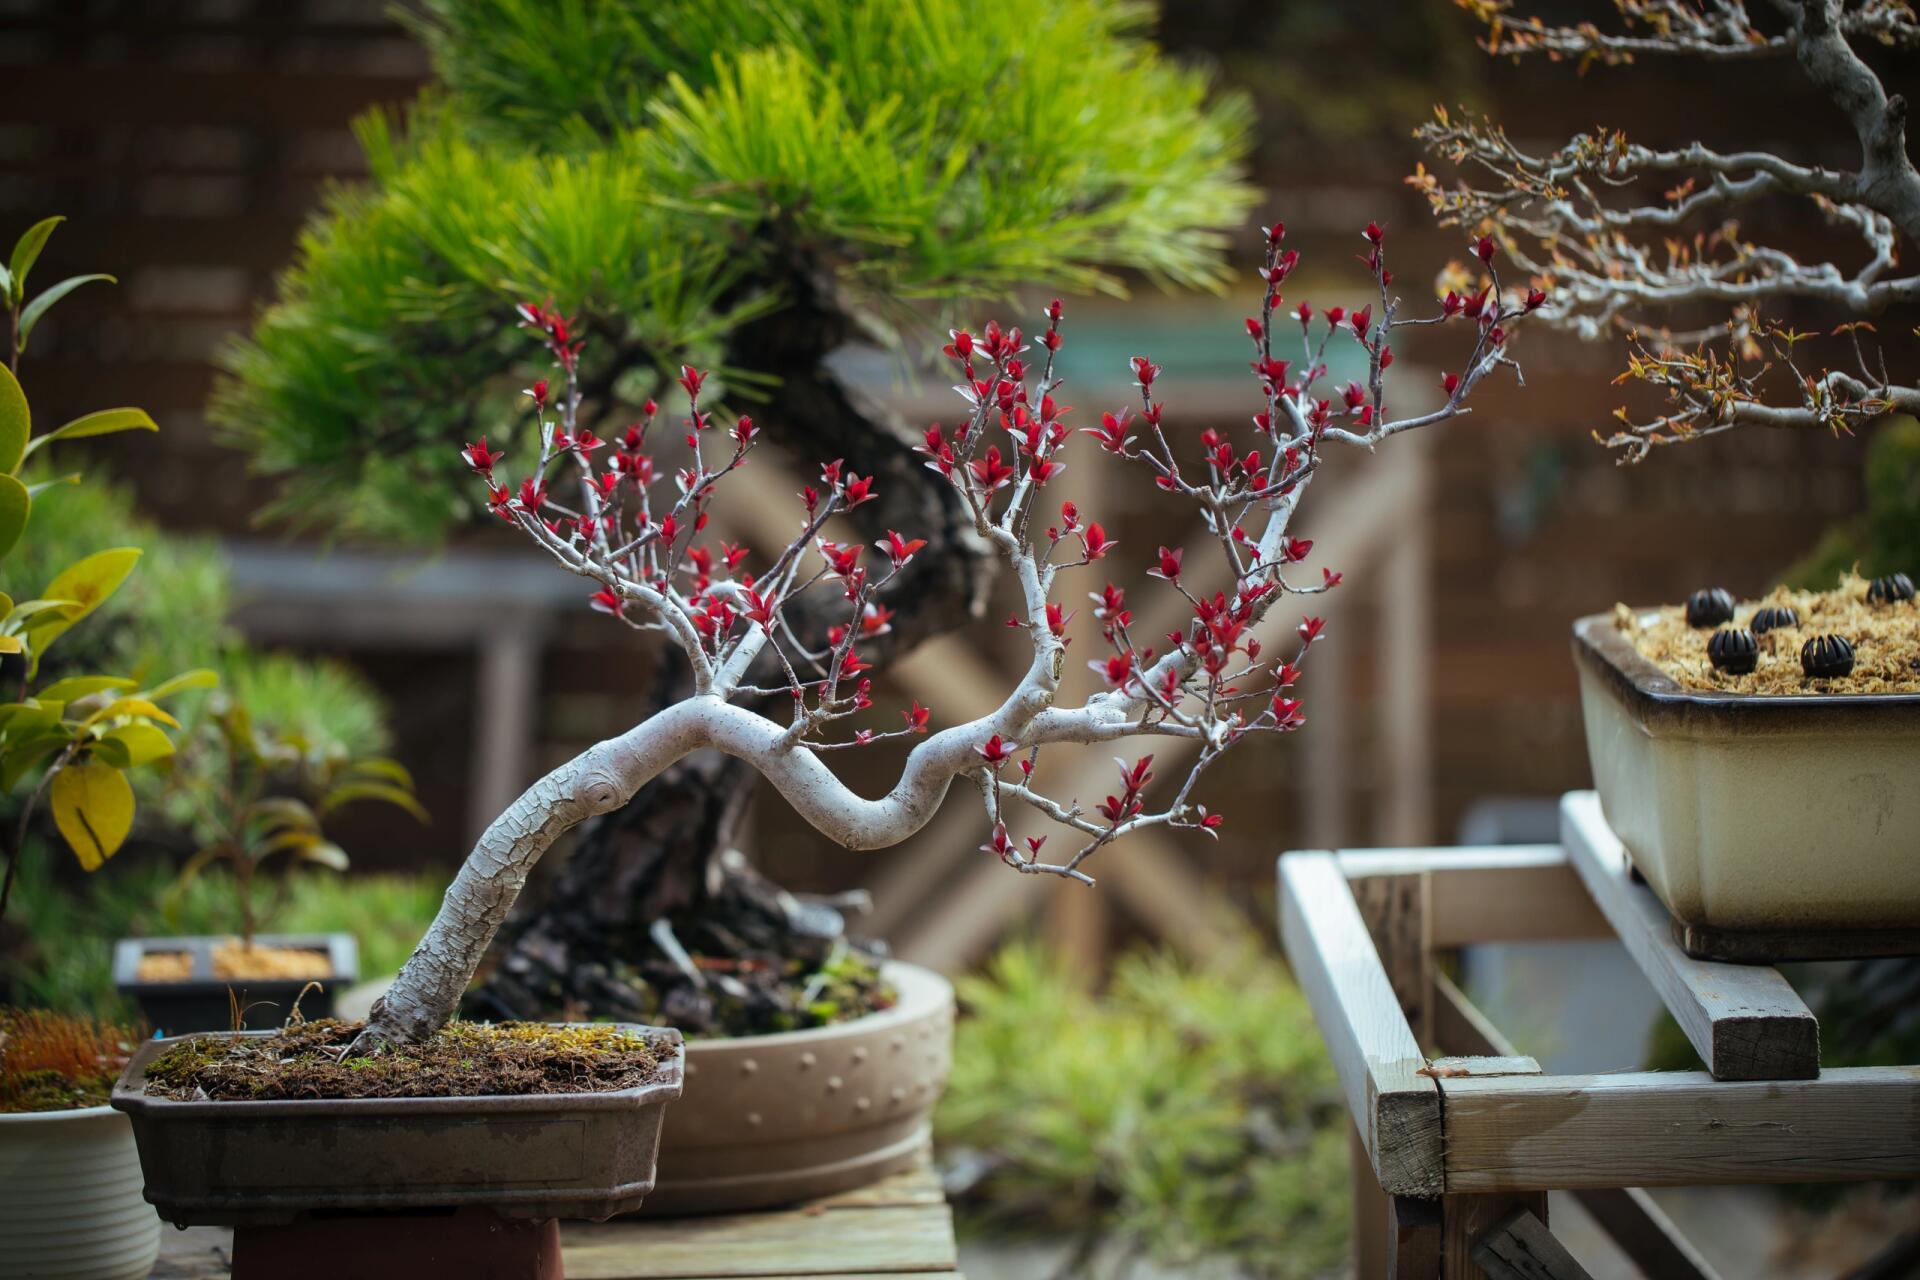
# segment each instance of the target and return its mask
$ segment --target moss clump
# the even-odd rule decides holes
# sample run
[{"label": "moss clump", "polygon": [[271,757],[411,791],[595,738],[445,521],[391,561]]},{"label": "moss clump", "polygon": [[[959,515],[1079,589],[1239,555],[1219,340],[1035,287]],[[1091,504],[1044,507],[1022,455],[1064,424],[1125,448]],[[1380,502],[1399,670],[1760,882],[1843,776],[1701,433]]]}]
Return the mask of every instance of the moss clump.
[{"label": "moss clump", "polygon": [[[1682,606],[1666,606],[1647,615],[1616,605],[1616,623],[1641,653],[1686,690],[1780,696],[1814,694],[1895,694],[1920,692],[1920,610],[1912,601],[1877,606],[1867,603],[1867,582],[1856,574],[1845,573],[1834,590],[1810,591],[1778,587],[1761,599],[1739,603],[1732,626],[1746,627],[1756,609],[1769,606],[1791,608],[1799,618],[1798,626],[1779,627],[1758,636],[1758,664],[1751,674],[1736,675],[1712,667],[1707,646],[1713,630],[1689,627]],[[1800,663],[1800,648],[1810,637],[1835,634],[1850,641],[1856,653],[1855,665],[1849,676],[1826,679],[1806,678]]]},{"label": "moss clump", "polygon": [[142,1035],[132,1028],[94,1019],[61,1015],[39,1010],[0,1009],[0,1113],[56,1111],[106,1105],[115,1081]]},{"label": "moss clump", "polygon": [[420,1044],[390,1046],[352,1057],[342,1056],[364,1028],[364,1023],[329,1019],[293,1024],[269,1035],[209,1035],[178,1044],[147,1066],[147,1095],[178,1100],[262,1101],[267,1100],[460,1097],[608,1092],[641,1086],[656,1078],[662,1060],[677,1051],[667,1044],[607,1024],[451,1023]]}]

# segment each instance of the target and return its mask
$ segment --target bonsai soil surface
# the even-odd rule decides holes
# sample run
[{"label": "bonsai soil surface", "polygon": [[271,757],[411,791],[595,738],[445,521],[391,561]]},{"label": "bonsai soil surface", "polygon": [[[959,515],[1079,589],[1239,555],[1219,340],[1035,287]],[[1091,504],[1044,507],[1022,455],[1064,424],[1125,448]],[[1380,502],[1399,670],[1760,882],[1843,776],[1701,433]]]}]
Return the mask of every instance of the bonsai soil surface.
[{"label": "bonsai soil surface", "polygon": [[341,1057],[366,1024],[328,1019],[292,1024],[270,1035],[206,1035],[178,1044],[148,1065],[146,1095],[181,1101],[265,1101],[274,1100],[460,1097],[610,1092],[646,1085],[659,1074],[662,1057],[678,1051],[612,1026],[592,1024],[562,1027],[536,1023],[450,1023],[422,1044],[387,1046],[372,1055]]},{"label": "bonsai soil surface", "polygon": [[[1615,611],[1616,624],[1641,653],[1686,690],[1763,695],[1850,694],[1899,694],[1920,692],[1920,608],[1912,601],[1881,605],[1866,602],[1867,581],[1848,573],[1837,588],[1819,593],[1779,587],[1761,599],[1738,603],[1731,626],[1745,627],[1757,608],[1771,606],[1792,608],[1800,619],[1798,626],[1776,628],[1758,636],[1759,662],[1752,674],[1734,675],[1712,667],[1706,644],[1717,628],[1693,628],[1687,624],[1683,606],[1665,606],[1648,616],[1618,604]],[[1849,676],[1814,680],[1803,675],[1799,651],[1806,640],[1819,635],[1837,635],[1850,641],[1855,651],[1855,665]]]},{"label": "bonsai soil surface", "polygon": [[[331,961],[326,953],[312,948],[271,946],[245,943],[230,937],[214,947],[211,958],[215,977],[228,980],[323,979],[329,976]],[[194,977],[192,953],[177,951],[150,951],[140,957],[137,975],[140,982],[184,982]]]}]

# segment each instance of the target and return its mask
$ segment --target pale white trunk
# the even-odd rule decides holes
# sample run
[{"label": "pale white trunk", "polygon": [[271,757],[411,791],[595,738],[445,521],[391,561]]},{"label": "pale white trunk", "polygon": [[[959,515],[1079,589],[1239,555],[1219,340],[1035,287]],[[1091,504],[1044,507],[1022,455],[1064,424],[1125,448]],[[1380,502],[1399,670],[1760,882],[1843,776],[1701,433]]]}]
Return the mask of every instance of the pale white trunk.
[{"label": "pale white trunk", "polygon": [[[897,843],[922,828],[937,810],[953,777],[980,762],[973,749],[994,732],[1013,740],[1031,725],[1051,700],[1051,679],[1041,679],[1037,669],[994,715],[932,735],[910,754],[900,782],[886,796],[871,801],[849,791],[813,751],[779,747],[786,728],[756,713],[703,694],[664,710],[622,736],[602,742],[546,775],[519,797],[487,828],[450,885],[433,923],[369,1018],[368,1037],[406,1043],[429,1035],[453,1016],[463,992],[538,860],[560,836],[587,818],[616,809],[672,763],[706,746],[748,760],[771,781],[802,817],[830,838],[850,849],[877,849]],[[1086,740],[1098,735],[1097,718],[1081,709],[1051,727]]]}]

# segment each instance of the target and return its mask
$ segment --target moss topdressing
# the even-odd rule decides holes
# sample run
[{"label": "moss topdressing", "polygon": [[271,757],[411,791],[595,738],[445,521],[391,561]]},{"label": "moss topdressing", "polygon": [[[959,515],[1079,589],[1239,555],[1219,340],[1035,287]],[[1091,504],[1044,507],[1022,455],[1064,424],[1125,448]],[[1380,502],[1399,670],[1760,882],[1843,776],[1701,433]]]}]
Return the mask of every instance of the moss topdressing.
[{"label": "moss topdressing", "polygon": [[649,1084],[675,1048],[606,1024],[551,1025],[538,1023],[451,1023],[419,1045],[387,1046],[363,1056],[340,1057],[365,1024],[331,1019],[295,1024],[263,1036],[207,1035],[177,1045],[148,1065],[146,1094],[176,1100],[264,1101],[269,1100],[458,1097],[609,1092]]},{"label": "moss topdressing", "polygon": [[57,1111],[106,1105],[115,1080],[142,1034],[132,1027],[44,1011],[0,1008],[0,1113]]},{"label": "moss topdressing", "polygon": [[[1741,676],[1713,668],[1706,648],[1714,628],[1690,628],[1682,606],[1666,606],[1645,617],[1623,606],[1616,606],[1616,622],[1641,653],[1688,690],[1773,695],[1838,694],[1895,694],[1920,692],[1920,609],[1911,601],[1879,605],[1867,603],[1867,581],[1847,573],[1835,589],[1823,592],[1801,591],[1780,587],[1759,600],[1739,603],[1732,626],[1746,627],[1756,609],[1768,606],[1793,608],[1800,625],[1780,628],[1758,635],[1759,657],[1755,672]],[[1857,657],[1852,672],[1843,678],[1815,679],[1804,676],[1799,653],[1804,642],[1818,635],[1837,635],[1850,641]]]}]

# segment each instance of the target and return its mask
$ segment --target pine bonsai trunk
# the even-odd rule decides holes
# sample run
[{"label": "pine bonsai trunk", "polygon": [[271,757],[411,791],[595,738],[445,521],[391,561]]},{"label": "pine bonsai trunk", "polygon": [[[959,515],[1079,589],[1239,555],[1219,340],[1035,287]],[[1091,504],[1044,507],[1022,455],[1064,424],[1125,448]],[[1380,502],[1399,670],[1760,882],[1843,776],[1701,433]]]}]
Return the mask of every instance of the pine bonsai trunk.
[{"label": "pine bonsai trunk", "polygon": [[[703,937],[745,938],[763,948],[787,926],[783,894],[749,870],[725,859],[758,778],[749,765],[707,750],[676,763],[620,808],[588,823],[544,904],[507,922],[490,973],[468,1001],[475,1013],[537,1019],[576,1010],[639,1017],[632,988],[609,971],[656,953],[653,924],[667,918],[691,945]],[[975,540],[956,493],[913,452],[917,434],[857,396],[823,367],[822,360],[850,337],[852,325],[814,282],[798,276],[784,284],[793,304],[735,333],[726,364],[780,379],[767,404],[750,406],[754,415],[803,470],[842,457],[853,472],[876,475],[879,500],[858,508],[851,518],[869,542],[895,528],[929,540],[886,598],[894,612],[891,634],[862,647],[862,656],[879,667],[978,607],[991,573],[991,558]],[[689,686],[680,664],[669,664],[645,713],[679,702]],[[816,933],[792,938],[790,948],[806,953],[822,945]],[[804,635],[823,633],[825,622],[799,615]],[[781,684],[776,667],[757,683]],[[675,999],[668,996],[666,1014],[677,1022]]]}]

